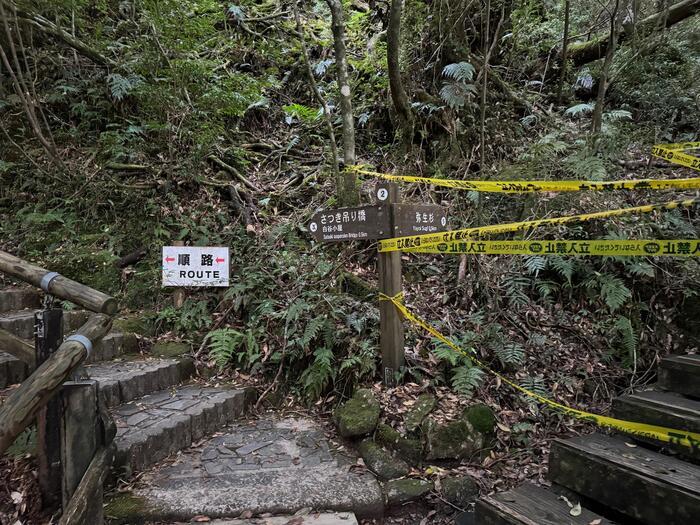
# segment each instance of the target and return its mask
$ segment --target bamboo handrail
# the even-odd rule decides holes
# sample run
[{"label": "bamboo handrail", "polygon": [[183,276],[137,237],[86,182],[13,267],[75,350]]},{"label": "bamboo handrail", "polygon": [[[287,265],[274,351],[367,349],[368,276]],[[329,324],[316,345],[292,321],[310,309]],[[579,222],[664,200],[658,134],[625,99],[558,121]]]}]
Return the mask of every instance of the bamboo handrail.
[{"label": "bamboo handrail", "polygon": [[94,312],[110,315],[115,315],[118,306],[116,299],[85,285],[32,264],[6,252],[0,250],[0,271],[18,279],[22,280],[34,286],[42,288],[46,292],[60,299],[67,300]]}]

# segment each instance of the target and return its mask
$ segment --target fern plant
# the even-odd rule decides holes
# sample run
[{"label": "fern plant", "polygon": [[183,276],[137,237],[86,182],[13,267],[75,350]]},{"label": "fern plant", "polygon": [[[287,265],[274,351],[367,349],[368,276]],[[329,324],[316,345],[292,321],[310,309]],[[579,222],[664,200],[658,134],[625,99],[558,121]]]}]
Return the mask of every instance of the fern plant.
[{"label": "fern plant", "polygon": [[630,319],[625,316],[619,316],[614,320],[613,328],[616,334],[614,342],[624,353],[624,360],[627,365],[632,365],[636,364],[637,358],[637,348],[639,339]]},{"label": "fern plant", "polygon": [[127,76],[124,76],[118,73],[112,73],[107,76],[107,81],[111,95],[115,100],[120,101],[135,91],[136,89],[144,84],[144,78],[139,75],[131,74]]},{"label": "fern plant", "polygon": [[447,80],[443,85],[440,91],[440,97],[450,108],[455,109],[463,107],[476,93],[476,87],[471,83],[475,71],[473,66],[467,62],[460,62],[447,65],[443,68],[442,75]]},{"label": "fern plant", "polygon": [[223,368],[230,362],[231,362],[239,349],[244,343],[245,339],[245,335],[239,331],[227,328],[218,329],[208,333],[205,339],[208,343],[209,355],[214,359],[215,363],[219,368]]},{"label": "fern plant", "polygon": [[519,366],[523,364],[525,355],[523,347],[516,343],[508,343],[504,345],[498,345],[493,348],[497,357],[501,362],[504,367],[513,366]]},{"label": "fern plant", "polygon": [[[547,389],[543,378],[539,377],[527,376],[519,381],[519,385],[523,388],[537,395],[545,398],[549,397],[549,393]],[[536,404],[537,400],[529,396],[525,399],[527,399],[529,404]]]},{"label": "fern plant", "polygon": [[453,389],[458,393],[466,397],[472,397],[474,390],[482,384],[484,376],[484,372],[478,368],[474,366],[463,365],[455,369],[451,383]]}]

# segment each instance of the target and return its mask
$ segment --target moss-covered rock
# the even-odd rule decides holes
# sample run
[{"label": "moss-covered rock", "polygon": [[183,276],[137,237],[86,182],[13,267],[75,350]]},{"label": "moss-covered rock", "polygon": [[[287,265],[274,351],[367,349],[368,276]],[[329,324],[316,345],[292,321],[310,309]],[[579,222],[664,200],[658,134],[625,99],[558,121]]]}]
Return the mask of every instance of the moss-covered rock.
[{"label": "moss-covered rock", "polygon": [[436,400],[435,396],[429,393],[424,393],[418,397],[414,405],[406,414],[404,421],[407,432],[414,432],[421,425],[424,420],[436,406]]},{"label": "moss-covered rock", "polygon": [[349,272],[342,272],[338,279],[338,285],[339,289],[342,293],[346,293],[355,297],[361,300],[365,300],[370,296],[376,293],[376,288],[363,279]]},{"label": "moss-covered rock", "polygon": [[496,427],[496,418],[492,409],[484,404],[475,404],[465,409],[463,413],[463,418],[472,425],[475,430],[484,434],[494,434]]},{"label": "moss-covered rock", "polygon": [[142,524],[149,520],[149,516],[154,511],[145,500],[132,494],[128,493],[119,493],[109,498],[106,502],[104,509],[105,522],[111,525],[126,524],[131,525]]},{"label": "moss-covered rock", "polygon": [[379,423],[375,435],[375,440],[382,445],[393,450],[399,456],[410,464],[415,465],[421,464],[422,456],[422,451],[423,447],[421,441],[417,439],[410,439],[403,436],[396,430],[387,424]]},{"label": "moss-covered rock", "polygon": [[474,429],[471,423],[464,419],[460,419],[455,421],[440,425],[430,422],[426,433],[427,447],[426,459],[430,460],[441,459],[460,459],[467,458],[484,449],[487,441],[486,436]]},{"label": "moss-covered rock", "polygon": [[388,482],[384,485],[385,497],[388,505],[402,504],[411,501],[422,498],[433,490],[433,484],[429,481],[418,479],[406,479],[393,480]]},{"label": "moss-covered rock", "polygon": [[381,408],[379,403],[370,390],[366,389],[358,389],[352,397],[343,405],[335,409],[334,416],[334,420],[341,436],[346,438],[361,437],[368,435],[374,431],[378,423]]},{"label": "moss-covered rock", "polygon": [[441,480],[441,493],[445,500],[458,507],[464,509],[478,498],[479,492],[478,486],[472,478],[468,476],[451,476]]},{"label": "moss-covered rock", "polygon": [[382,480],[389,480],[399,478],[407,475],[410,471],[409,465],[404,461],[399,458],[395,457],[388,451],[370,439],[365,439],[358,445],[358,450],[366,465],[370,469]]},{"label": "moss-covered rock", "polygon": [[142,313],[135,313],[126,315],[113,320],[113,330],[121,332],[132,333],[146,337],[151,337],[155,335],[154,316],[153,312],[146,312]]},{"label": "moss-covered rock", "polygon": [[151,349],[151,354],[155,356],[164,357],[177,357],[182,356],[191,352],[191,347],[189,343],[172,341],[165,341],[163,342],[159,342],[154,344]]}]

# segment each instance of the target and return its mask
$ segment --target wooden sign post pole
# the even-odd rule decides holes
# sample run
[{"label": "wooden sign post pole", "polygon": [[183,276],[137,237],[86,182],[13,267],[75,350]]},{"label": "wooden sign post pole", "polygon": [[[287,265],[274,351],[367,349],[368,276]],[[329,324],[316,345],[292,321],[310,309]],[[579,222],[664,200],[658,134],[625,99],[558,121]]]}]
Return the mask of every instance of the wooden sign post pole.
[{"label": "wooden sign post pole", "polygon": [[[385,386],[394,386],[396,382],[396,373],[400,371],[404,365],[404,330],[400,314],[390,301],[382,300],[380,304],[380,345],[382,356],[382,371]],[[401,258],[401,251],[394,251],[378,254],[379,290],[382,294],[392,297],[402,291]],[[393,203],[398,202],[399,198],[399,192],[398,185],[394,183],[380,183],[377,187],[377,201],[391,208]],[[392,223],[391,227],[393,232],[393,213],[389,213],[392,217]]]},{"label": "wooden sign post pole", "polygon": [[[178,286],[173,292],[173,306],[178,309],[182,308],[184,304],[185,300],[185,289]],[[185,245],[183,241],[173,241],[173,246],[183,246]]]}]

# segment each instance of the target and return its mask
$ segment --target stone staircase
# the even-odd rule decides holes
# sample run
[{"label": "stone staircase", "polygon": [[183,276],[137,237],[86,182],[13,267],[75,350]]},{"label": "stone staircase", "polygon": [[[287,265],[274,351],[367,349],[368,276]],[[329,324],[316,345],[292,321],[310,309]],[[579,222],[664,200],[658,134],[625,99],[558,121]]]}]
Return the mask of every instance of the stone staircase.
[{"label": "stone staircase", "polygon": [[[236,518],[245,513],[304,514],[279,519],[279,523],[302,523],[329,525],[357,523],[353,511],[381,515],[384,500],[374,477],[348,472],[354,458],[344,463],[323,438],[323,432],[315,422],[304,421],[300,430],[290,421],[260,423],[243,417],[256,398],[255,389],[205,385],[193,379],[195,368],[191,359],[183,356],[161,357],[140,353],[136,334],[114,330],[103,338],[81,370],[79,376],[97,381],[102,396],[117,423],[116,456],[109,484],[133,480],[137,472],[150,481],[131,494],[117,493],[107,505],[106,516],[113,523],[141,523],[146,519],[159,522],[175,518],[188,520],[199,514],[210,513],[212,517]],[[38,290],[23,287],[0,289],[0,328],[33,345],[35,309],[40,308],[42,296]],[[0,388],[23,381],[32,372],[25,363],[4,352],[0,344]],[[64,336],[82,326],[89,315],[86,311],[64,311]],[[171,477],[188,481],[187,488],[168,483]],[[173,471],[172,461],[179,458],[190,460]],[[308,510],[333,510],[341,512],[317,514]],[[140,502],[135,513],[129,514],[135,501]],[[233,438],[237,447],[226,448]],[[249,523],[243,519],[224,523]],[[151,494],[158,494],[154,504]]]},{"label": "stone staircase", "polygon": [[[477,525],[591,525],[620,524],[667,525],[684,525],[700,522],[700,451],[620,434],[610,435],[598,432],[591,435],[555,440],[549,456],[549,478],[553,486],[543,487],[526,483],[512,490],[478,500],[475,515]],[[700,355],[670,356],[662,360],[655,388],[619,397],[613,402],[612,415],[617,418],[700,433]],[[583,507],[579,516],[572,515],[570,504]]]}]

